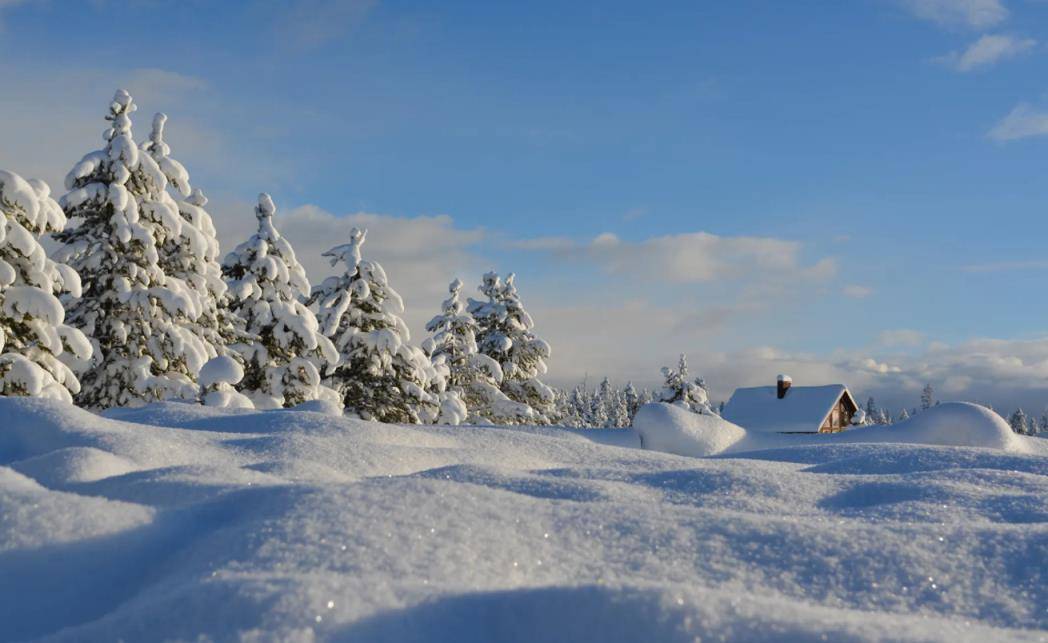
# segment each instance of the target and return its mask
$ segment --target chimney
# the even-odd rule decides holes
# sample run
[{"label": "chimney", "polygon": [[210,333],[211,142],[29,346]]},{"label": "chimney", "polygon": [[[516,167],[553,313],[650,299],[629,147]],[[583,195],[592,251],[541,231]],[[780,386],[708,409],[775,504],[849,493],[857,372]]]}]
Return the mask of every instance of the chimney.
[{"label": "chimney", "polygon": [[777,378],[777,398],[782,400],[785,396],[792,383],[792,378],[787,375],[780,374]]}]

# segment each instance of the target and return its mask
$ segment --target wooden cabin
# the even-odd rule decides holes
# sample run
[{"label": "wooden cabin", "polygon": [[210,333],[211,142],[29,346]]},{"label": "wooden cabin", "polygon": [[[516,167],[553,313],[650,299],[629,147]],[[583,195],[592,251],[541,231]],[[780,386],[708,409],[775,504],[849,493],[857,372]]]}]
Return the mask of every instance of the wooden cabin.
[{"label": "wooden cabin", "polygon": [[847,388],[842,384],[815,386],[794,386],[790,377],[781,374],[775,386],[740,388],[735,391],[722,412],[723,418],[750,431],[793,434],[836,433],[850,427],[853,419],[859,411],[859,406]]}]

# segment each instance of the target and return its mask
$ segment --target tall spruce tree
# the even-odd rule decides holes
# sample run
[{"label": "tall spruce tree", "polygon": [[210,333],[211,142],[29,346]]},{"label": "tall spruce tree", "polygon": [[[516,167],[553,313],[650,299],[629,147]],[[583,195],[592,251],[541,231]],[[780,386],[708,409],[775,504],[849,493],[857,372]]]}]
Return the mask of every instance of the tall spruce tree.
[{"label": "tall spruce tree", "polygon": [[547,423],[555,419],[554,392],[538,378],[547,371],[546,361],[551,355],[550,345],[533,333],[534,322],[523,306],[514,282],[515,275],[511,272],[503,282],[494,271],[484,275],[480,290],[487,300],[469,300],[468,310],[478,324],[477,342],[479,351],[498,362],[503,372],[501,390],[512,400],[534,409],[536,422]]},{"label": "tall spruce tree", "polygon": [[237,387],[259,408],[291,407],[310,400],[339,401],[339,395],[322,384],[322,369],[334,367],[338,362],[338,352],[321,330],[314,314],[301,300],[309,294],[308,279],[291,246],[276,230],[272,220],[276,210],[270,195],[262,193],[255,210],[258,226],[257,232],[228,255],[223,262],[223,273],[228,282],[231,311],[245,320],[247,333],[255,340],[234,346],[244,363],[244,374]]},{"label": "tall spruce tree", "polygon": [[179,235],[165,240],[159,248],[160,264],[166,275],[183,281],[199,315],[186,326],[203,341],[209,357],[224,355],[237,356],[228,347],[244,339],[244,321],[230,312],[226,286],[220,263],[220,248],[212,218],[205,208],[208,201],[202,191],[192,187],[189,174],[182,164],[170,156],[171,150],[164,137],[167,115],[158,112],[154,117],[150,138],[140,148],[154,160],[172,189],[166,196],[171,199],[170,203],[182,218]]},{"label": "tall spruce tree", "polygon": [[50,189],[43,181],[34,180],[26,181],[16,174],[0,170],[0,394],[45,397],[69,402],[80,389],[78,379],[62,358],[72,357],[73,361],[90,359],[92,350],[89,340],[78,330],[64,324],[65,311],[56,295],[67,294],[73,297],[80,296],[81,283],[78,274],[68,266],[49,259],[38,240],[44,234],[60,232],[66,224],[66,218],[58,204],[50,197]]},{"label": "tall spruce tree", "polygon": [[361,259],[361,247],[366,237],[366,230],[354,228],[350,234],[350,243],[338,246],[324,253],[333,264],[345,263],[345,273],[327,279],[313,290],[309,303],[315,306],[323,333],[332,340],[341,356],[340,364],[331,372],[329,382],[340,394],[346,409],[366,419],[399,423],[431,423],[440,419],[442,396],[447,382],[421,349],[410,344],[410,333],[401,316],[404,309],[401,297],[389,284],[385,271],[378,263]]},{"label": "tall spruce tree", "polygon": [[136,109],[130,94],[120,89],[110,103],[104,149],[87,154],[66,176],[67,194],[60,200],[66,216],[76,223],[54,236],[62,244],[55,256],[78,272],[83,285],[81,298],[65,298],[68,322],[92,338],[95,356],[81,379],[81,389],[75,400],[84,407],[97,408],[142,404],[154,400],[171,398],[196,399],[195,375],[208,356],[202,341],[186,328],[198,313],[183,281],[166,276],[159,262],[158,246],[180,235],[181,219],[164,197],[166,178],[152,158],[141,154],[132,137],[130,116]]}]

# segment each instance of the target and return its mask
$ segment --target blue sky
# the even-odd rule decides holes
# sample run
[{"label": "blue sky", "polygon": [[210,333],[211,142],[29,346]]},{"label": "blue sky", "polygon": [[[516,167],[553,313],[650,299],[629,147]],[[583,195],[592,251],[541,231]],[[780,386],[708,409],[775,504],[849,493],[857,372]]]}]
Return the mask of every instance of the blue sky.
[{"label": "blue sky", "polygon": [[771,380],[779,369],[812,380],[841,380],[896,404],[911,403],[923,381],[934,381],[944,395],[1041,408],[1048,402],[1048,304],[1040,292],[1048,270],[1048,183],[1044,179],[1048,131],[1048,3],[1031,0],[870,0],[834,3],[556,2],[505,3],[306,0],[271,2],[0,0],[0,78],[5,79],[3,167],[48,179],[59,193],[61,176],[81,154],[98,145],[103,108],[116,85],[127,86],[137,96],[139,135],[156,109],[171,115],[169,142],[211,198],[217,226],[235,243],[256,192],[272,191],[311,274],[324,270],[312,251],[341,242],[349,221],[368,220],[369,244],[406,297],[415,329],[437,308],[443,283],[459,273],[468,284],[488,268],[517,271],[522,293],[555,350],[550,376],[565,383],[586,373],[655,382],[658,366],[685,350],[722,397],[737,385]]}]

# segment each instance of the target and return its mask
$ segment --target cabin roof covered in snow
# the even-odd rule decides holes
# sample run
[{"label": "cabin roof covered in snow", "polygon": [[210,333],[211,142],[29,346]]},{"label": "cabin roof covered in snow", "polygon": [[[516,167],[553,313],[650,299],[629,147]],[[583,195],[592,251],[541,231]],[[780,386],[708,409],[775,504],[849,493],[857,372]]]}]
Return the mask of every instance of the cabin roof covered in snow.
[{"label": "cabin roof covered in snow", "polygon": [[777,399],[777,386],[738,388],[723,409],[722,418],[751,431],[768,432],[811,432],[819,430],[842,395],[847,395],[851,402],[858,407],[845,386],[841,384],[818,386],[791,386],[783,399]]}]

